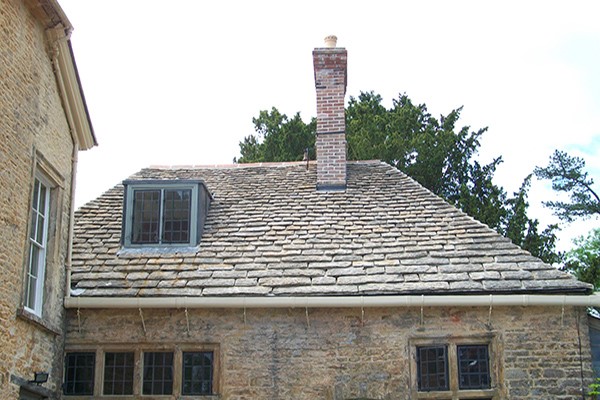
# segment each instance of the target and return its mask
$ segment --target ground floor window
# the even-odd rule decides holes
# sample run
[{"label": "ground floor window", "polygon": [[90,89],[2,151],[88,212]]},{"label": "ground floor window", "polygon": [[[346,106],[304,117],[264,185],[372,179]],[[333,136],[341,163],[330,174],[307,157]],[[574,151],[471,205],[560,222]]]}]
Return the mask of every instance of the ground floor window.
[{"label": "ground floor window", "polygon": [[144,352],[143,375],[143,388],[142,393],[145,395],[170,395],[173,391],[173,352]]},{"label": "ground floor window", "polygon": [[448,367],[447,346],[422,346],[417,348],[418,386],[420,391],[448,390],[449,386],[448,375]]},{"label": "ground floor window", "polygon": [[106,352],[105,355],[104,369],[103,390],[103,395],[133,395],[134,364],[134,352]]},{"label": "ground floor window", "polygon": [[489,389],[491,382],[489,361],[489,349],[488,345],[457,345],[457,351],[459,382],[459,389]]},{"label": "ground floor window", "polygon": [[154,347],[140,346],[103,346],[94,349],[83,346],[78,346],[67,351],[65,359],[65,371],[64,394],[70,396],[140,396],[202,396],[218,394],[218,386],[217,382],[219,351],[218,345],[202,344],[193,346],[188,344],[169,347],[162,345]]},{"label": "ground floor window", "polygon": [[69,395],[93,395],[94,379],[95,357],[97,355],[93,352],[74,352],[66,354],[65,363],[65,371],[64,394]]},{"label": "ground floor window", "polygon": [[210,394],[212,393],[213,371],[214,371],[213,364],[214,354],[210,351],[203,352],[183,352],[183,372],[182,377],[183,381],[182,390],[182,395],[197,395]]},{"label": "ground floor window", "polygon": [[411,340],[411,368],[415,371],[413,386],[413,398],[420,399],[474,399],[481,400],[498,398],[497,379],[493,371],[497,371],[497,359],[494,355],[495,351],[495,344],[493,336],[483,334],[480,338],[476,336],[448,338],[415,338]]}]

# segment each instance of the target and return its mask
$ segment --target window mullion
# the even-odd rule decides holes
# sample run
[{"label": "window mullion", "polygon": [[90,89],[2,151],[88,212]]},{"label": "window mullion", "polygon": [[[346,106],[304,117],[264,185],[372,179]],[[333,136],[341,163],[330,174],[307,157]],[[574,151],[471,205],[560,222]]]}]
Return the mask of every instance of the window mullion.
[{"label": "window mullion", "polygon": [[458,399],[457,394],[459,389],[458,378],[458,366],[457,347],[455,343],[448,343],[448,363],[449,379],[450,389],[453,395],[453,399]]},{"label": "window mullion", "polygon": [[139,348],[134,351],[134,362],[133,395],[135,396],[140,396],[142,392],[143,372],[143,353]]},{"label": "window mullion", "polygon": [[103,365],[105,361],[104,356],[102,349],[96,349],[94,378],[95,382],[94,387],[94,396],[101,396],[103,392],[104,380],[104,370]]},{"label": "window mullion", "polygon": [[183,378],[182,368],[183,364],[182,357],[182,352],[180,348],[176,347],[174,351],[173,377],[174,384],[173,387],[173,394],[175,398],[179,398],[181,394]]},{"label": "window mullion", "polygon": [[160,191],[159,212],[159,244],[163,244],[164,219],[164,213],[166,197],[165,194],[165,189],[161,189]]}]

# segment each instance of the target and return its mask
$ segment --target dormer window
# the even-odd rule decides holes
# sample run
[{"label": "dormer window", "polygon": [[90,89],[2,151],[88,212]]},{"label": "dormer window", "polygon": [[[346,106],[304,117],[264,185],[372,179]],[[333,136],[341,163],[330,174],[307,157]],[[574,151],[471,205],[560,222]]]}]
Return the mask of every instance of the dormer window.
[{"label": "dormer window", "polygon": [[208,209],[210,197],[202,181],[194,180],[129,180],[122,183],[125,187],[123,225],[123,243],[125,247],[157,247],[196,246],[199,242],[204,222]]}]

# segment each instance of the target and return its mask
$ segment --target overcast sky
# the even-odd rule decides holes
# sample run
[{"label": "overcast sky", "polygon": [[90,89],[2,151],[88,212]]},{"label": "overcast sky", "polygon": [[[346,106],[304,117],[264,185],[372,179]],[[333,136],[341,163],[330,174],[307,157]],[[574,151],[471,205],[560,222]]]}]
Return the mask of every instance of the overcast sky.
[{"label": "overcast sky", "polygon": [[[77,205],[84,204],[146,165],[229,164],[239,153],[238,142],[253,131],[252,118],[272,106],[289,115],[299,111],[305,121],[316,115],[312,55],[313,48],[322,46],[325,35],[338,35],[338,46],[348,49],[348,97],[370,89],[382,95],[387,106],[400,93],[406,93],[415,103],[425,103],[435,117],[464,105],[460,125],[470,125],[474,130],[487,126],[479,156],[485,163],[500,155],[505,159],[496,174],[497,180],[511,195],[536,165],[544,165],[555,148],[584,158],[591,174],[600,180],[600,1],[585,1],[369,1],[254,1],[58,0],[75,28],[72,41],[85,95],[99,146],[80,155],[77,189]],[[555,198],[547,183],[535,182],[530,193],[531,213],[545,224],[553,221],[549,211],[539,206],[541,200]],[[559,247],[568,249],[572,237],[599,226],[598,219],[564,227]]]}]

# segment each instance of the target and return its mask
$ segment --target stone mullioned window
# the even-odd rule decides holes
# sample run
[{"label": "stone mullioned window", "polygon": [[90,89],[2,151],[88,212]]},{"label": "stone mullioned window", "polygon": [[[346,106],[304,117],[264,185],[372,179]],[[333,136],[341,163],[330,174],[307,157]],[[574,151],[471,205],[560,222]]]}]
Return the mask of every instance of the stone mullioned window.
[{"label": "stone mullioned window", "polygon": [[410,343],[412,378],[412,399],[444,399],[453,400],[464,399],[491,400],[499,398],[498,381],[499,360],[496,354],[496,345],[494,336],[489,334],[479,336],[457,337],[423,337],[413,338]]},{"label": "stone mullioned window", "polygon": [[152,396],[152,398],[177,398],[189,396],[211,398],[218,398],[219,345],[199,344],[186,346],[175,345],[171,346],[103,346],[94,349],[86,346],[80,346],[67,350],[65,360],[65,380],[63,386],[64,394],[72,399],[87,398],[97,396],[108,399],[114,396],[127,397]]}]

